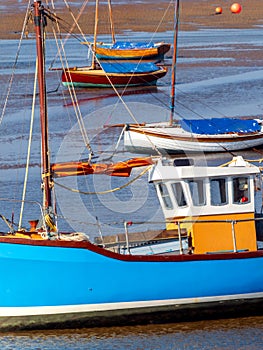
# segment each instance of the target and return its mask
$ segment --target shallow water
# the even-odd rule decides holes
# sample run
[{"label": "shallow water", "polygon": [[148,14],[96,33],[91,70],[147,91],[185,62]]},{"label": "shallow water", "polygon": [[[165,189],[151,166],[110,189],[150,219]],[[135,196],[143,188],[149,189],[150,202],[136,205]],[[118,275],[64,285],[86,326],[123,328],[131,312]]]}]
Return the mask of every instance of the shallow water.
[{"label": "shallow water", "polygon": [[[180,117],[195,118],[228,116],[263,117],[263,62],[261,53],[263,48],[263,35],[261,30],[224,31],[204,30],[197,32],[180,33],[177,72],[176,112]],[[68,331],[30,332],[0,335],[0,349],[188,349],[263,349],[262,329],[263,325],[263,317],[252,317],[224,320],[194,322],[164,325],[94,329]],[[127,123],[134,122],[130,114],[139,122],[147,122],[165,120],[169,118],[170,70],[166,77],[158,82],[157,88],[148,88],[120,90],[127,107],[123,107],[111,89],[79,89],[77,93],[81,110],[94,153],[100,161],[109,157],[114,151],[121,129],[103,128],[104,124]],[[151,228],[150,221],[159,221],[163,218],[155,195],[155,191],[147,182],[145,174],[140,180],[120,192],[114,192],[107,195],[96,195],[89,196],[71,193],[60,188],[57,190],[59,212],[67,219],[60,228],[88,232],[91,238],[99,234],[98,219],[103,234],[123,231],[123,220],[145,222],[144,226]],[[21,198],[21,187],[24,177],[25,157],[31,110],[32,81],[35,48],[33,40],[28,40],[22,49],[17,71],[18,75],[11,90],[11,99],[7,106],[7,115],[3,120],[0,131],[1,142],[0,159],[0,197]],[[87,158],[88,155],[77,132],[78,128],[67,91],[59,85],[60,72],[47,72],[51,145],[53,157],[51,162]],[[74,179],[56,180],[72,188],[77,188],[83,191],[102,191],[109,188],[114,188],[127,183],[128,179],[118,179],[104,176]],[[41,201],[39,155],[39,128],[37,118],[35,123],[27,199]],[[1,42],[0,61],[0,88],[1,106],[4,105],[9,79],[13,64],[10,58],[15,56],[17,42],[4,40]],[[70,64],[75,65],[82,64],[87,54],[86,48],[79,44],[69,40],[66,47]],[[219,163],[230,161],[232,155],[225,153],[218,155],[198,155],[198,162]],[[0,200],[0,213],[9,218],[18,208],[18,204],[10,205]],[[54,42],[47,45],[47,65],[51,63],[56,52]],[[125,153],[121,142],[114,159],[126,159],[137,155]],[[249,151],[239,153],[250,159],[261,157],[262,151],[256,153]],[[25,216],[25,226],[29,218],[38,218],[38,210],[34,207],[30,211],[30,217]],[[165,33],[162,38],[171,41],[171,33]],[[144,39],[141,34],[133,33],[134,38]],[[164,62],[169,66],[172,60],[168,57]],[[0,229],[7,229],[1,220]],[[134,175],[138,175],[140,171],[135,169]],[[18,213],[13,219],[18,222]]]},{"label": "shallow water", "polygon": [[213,349],[218,350],[260,350],[263,346],[263,339],[262,335],[263,327],[263,317],[248,317],[235,319],[214,320],[171,324],[149,325],[143,326],[102,328],[67,330],[59,330],[36,332],[24,332],[13,334],[4,334],[0,335],[0,345],[2,350],[18,350],[22,349],[31,350],[78,350],[82,349],[103,350],[121,350],[125,349],[148,350],[209,350]]}]

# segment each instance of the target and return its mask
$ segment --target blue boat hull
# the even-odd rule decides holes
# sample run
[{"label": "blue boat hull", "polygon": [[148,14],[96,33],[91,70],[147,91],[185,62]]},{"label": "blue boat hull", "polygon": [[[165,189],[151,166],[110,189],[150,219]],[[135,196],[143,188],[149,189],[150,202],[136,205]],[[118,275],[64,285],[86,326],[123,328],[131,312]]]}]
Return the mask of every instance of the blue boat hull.
[{"label": "blue boat hull", "polygon": [[0,272],[2,277],[0,287],[0,329],[33,328],[39,328],[54,323],[58,325],[73,322],[83,322],[88,324],[107,319],[125,317],[132,315],[142,315],[163,311],[172,311],[175,315],[178,309],[193,308],[197,309],[206,305],[228,303],[246,300],[252,302],[263,300],[263,252],[227,254],[223,259],[222,254],[207,256],[197,258],[189,255],[168,257],[124,256],[108,252],[88,243],[76,244],[62,243],[53,243],[49,241],[44,243],[24,244],[8,243],[0,242]]}]

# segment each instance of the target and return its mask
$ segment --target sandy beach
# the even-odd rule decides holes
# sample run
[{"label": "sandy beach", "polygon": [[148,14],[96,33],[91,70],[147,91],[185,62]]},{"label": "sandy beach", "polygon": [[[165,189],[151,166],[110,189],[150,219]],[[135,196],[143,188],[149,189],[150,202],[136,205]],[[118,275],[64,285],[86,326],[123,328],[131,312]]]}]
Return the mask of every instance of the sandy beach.
[{"label": "sandy beach", "polygon": [[[230,8],[234,1],[232,0],[219,0],[215,1],[207,0],[198,1],[192,0],[181,0],[180,19],[180,30],[184,31],[197,30],[203,28],[250,28],[263,26],[263,11],[262,0],[243,0],[238,2],[242,5],[242,10],[240,14],[232,14]],[[161,0],[163,1],[150,0],[140,4],[127,1],[128,4],[114,4],[114,0],[112,2],[114,23],[116,34],[120,34],[125,31],[148,32],[164,32],[173,28],[174,5],[171,1]],[[8,5],[2,6],[0,17],[0,39],[14,39],[19,38],[25,16],[27,1],[9,0]],[[93,34],[94,18],[94,7],[91,3],[84,11],[78,22],[83,32],[87,34]],[[57,15],[63,19],[63,27],[62,32],[66,32],[71,27],[73,20],[68,9],[60,1],[56,11]],[[108,9],[106,5],[101,5],[99,15],[99,33],[104,34],[109,33],[109,28]],[[222,14],[216,15],[215,10],[218,5],[223,9]],[[80,7],[72,6],[72,11],[76,17]],[[32,24],[28,28],[29,32],[33,31]],[[80,3],[80,1],[72,1],[68,4]]]}]

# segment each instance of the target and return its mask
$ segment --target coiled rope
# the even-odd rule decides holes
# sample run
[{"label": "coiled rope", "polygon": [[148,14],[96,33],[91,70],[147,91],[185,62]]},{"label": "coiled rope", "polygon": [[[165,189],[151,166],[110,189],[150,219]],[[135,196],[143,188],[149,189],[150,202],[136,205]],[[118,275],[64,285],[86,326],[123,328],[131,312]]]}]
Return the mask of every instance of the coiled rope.
[{"label": "coiled rope", "polygon": [[57,232],[57,228],[53,220],[49,214],[47,214],[43,217],[45,218],[45,222],[49,227],[52,232]]}]

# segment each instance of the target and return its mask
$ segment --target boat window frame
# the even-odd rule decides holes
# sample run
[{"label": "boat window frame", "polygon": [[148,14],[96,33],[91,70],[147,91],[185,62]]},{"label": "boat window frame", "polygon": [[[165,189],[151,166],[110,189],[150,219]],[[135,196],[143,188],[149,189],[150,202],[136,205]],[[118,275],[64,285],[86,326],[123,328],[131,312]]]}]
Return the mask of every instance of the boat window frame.
[{"label": "boat window frame", "polygon": [[[187,199],[187,195],[186,197],[185,191],[181,182],[180,181],[176,181],[171,183],[171,187],[176,203],[179,208],[184,208],[188,206]],[[180,187],[180,196],[178,196],[178,190],[174,187],[179,185]],[[179,198],[180,200],[180,201],[178,200]],[[181,204],[182,203],[184,204]]]},{"label": "boat window frame", "polygon": [[[160,182],[156,185],[158,189],[158,191],[159,193],[165,208],[165,209],[169,210],[173,210],[174,208],[173,202],[169,192],[168,186],[164,182]],[[162,190],[165,189],[165,191]]]},{"label": "boat window frame", "polygon": [[[228,181],[226,177],[212,177],[214,178],[209,178],[209,184],[210,198],[210,202],[211,206],[215,207],[229,205],[230,202],[228,188]],[[218,195],[219,193],[220,198],[222,198],[222,193],[224,193],[220,190],[224,188],[225,201],[224,202],[222,201],[217,203],[213,202],[214,197],[215,199],[215,194],[212,193],[212,183],[215,181],[219,181],[217,182],[224,181],[224,187],[222,187],[219,183],[219,190]],[[216,188],[215,190],[217,190]]]},{"label": "boat window frame", "polygon": [[[193,206],[197,207],[206,206],[207,204],[207,197],[206,192],[205,179],[201,179],[201,178],[199,179],[191,179],[187,180],[187,182],[191,199]],[[202,183],[202,193],[203,201],[200,201],[200,190],[199,192],[200,187],[201,186],[197,185],[197,192],[198,190],[197,196],[193,193],[191,185],[190,184],[192,183]],[[196,201],[198,198],[198,204]]]},{"label": "boat window frame", "polygon": [[233,204],[243,205],[252,203],[251,202],[251,196],[250,181],[250,177],[248,176],[243,175],[239,176],[233,176],[231,180],[232,184],[232,188]]}]

